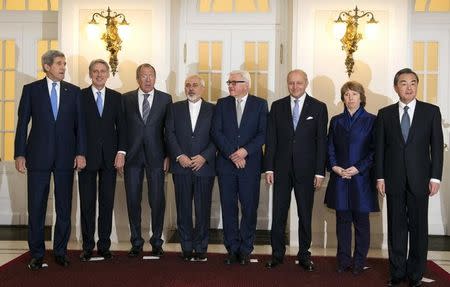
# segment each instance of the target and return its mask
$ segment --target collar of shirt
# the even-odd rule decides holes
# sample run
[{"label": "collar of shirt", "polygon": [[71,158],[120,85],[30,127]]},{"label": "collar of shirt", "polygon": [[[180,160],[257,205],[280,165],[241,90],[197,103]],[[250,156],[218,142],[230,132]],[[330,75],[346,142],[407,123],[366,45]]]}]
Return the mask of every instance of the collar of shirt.
[{"label": "collar of shirt", "polygon": [[[241,103],[241,107],[242,111],[244,110],[246,102],[248,98],[248,94],[247,93],[244,97],[240,98],[241,102],[240,105]],[[239,98],[235,97],[236,103],[237,105],[237,99]]]},{"label": "collar of shirt", "polygon": [[199,99],[198,101],[194,103],[188,100],[189,109],[190,111],[193,110],[200,110],[201,105],[202,101],[202,99]]},{"label": "collar of shirt", "polygon": [[[303,94],[303,95],[298,98],[299,109],[300,113],[301,112],[301,108],[302,108],[306,97],[306,93]],[[296,98],[291,95],[290,97],[291,111],[292,112],[294,108],[295,104],[295,100],[298,99]]]},{"label": "collar of shirt", "polygon": [[412,121],[416,105],[417,101],[418,100],[414,99],[409,103],[407,105],[400,101],[398,102],[399,110],[399,114],[400,122],[404,112],[404,107],[407,106],[409,107],[408,112],[408,114],[410,118],[410,122],[412,123]]},{"label": "collar of shirt", "polygon": [[100,91],[101,93],[102,98],[104,101],[106,91],[106,87],[104,87],[100,90],[99,90],[92,85],[91,87],[94,97],[95,100],[97,100],[97,91]]},{"label": "collar of shirt", "polygon": [[56,83],[57,85],[56,84],[55,88],[57,92],[59,98],[60,85],[60,83],[61,82],[57,81],[56,82],[52,80],[47,77],[46,77],[49,93],[50,95],[51,93],[52,87],[52,83]]},{"label": "collar of shirt", "polygon": [[149,94],[149,99],[153,97],[154,93],[154,89],[148,93],[144,93],[139,87],[138,92],[138,97],[144,99],[144,94]]}]

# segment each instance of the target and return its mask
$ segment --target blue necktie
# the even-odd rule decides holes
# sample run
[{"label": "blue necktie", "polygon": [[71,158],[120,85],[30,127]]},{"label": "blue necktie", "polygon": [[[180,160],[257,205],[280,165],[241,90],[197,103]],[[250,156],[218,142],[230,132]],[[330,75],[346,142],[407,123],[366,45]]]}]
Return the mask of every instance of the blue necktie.
[{"label": "blue necktie", "polygon": [[57,83],[55,82],[53,82],[50,96],[51,103],[53,114],[55,121],[57,118],[58,111],[57,102],[57,94],[56,87]]},{"label": "blue necktie", "polygon": [[410,118],[408,112],[409,107],[405,105],[404,110],[401,120],[401,129],[404,140],[406,142],[407,140],[410,127]]},{"label": "blue necktie", "polygon": [[299,119],[299,105],[298,101],[299,101],[297,98],[295,101],[294,99],[294,104],[293,113],[292,118],[293,116],[293,122],[294,130],[296,129]]},{"label": "blue necktie", "polygon": [[97,93],[97,98],[96,102],[98,110],[100,116],[102,116],[103,108],[103,100],[101,96],[101,92],[99,91],[95,92]]}]

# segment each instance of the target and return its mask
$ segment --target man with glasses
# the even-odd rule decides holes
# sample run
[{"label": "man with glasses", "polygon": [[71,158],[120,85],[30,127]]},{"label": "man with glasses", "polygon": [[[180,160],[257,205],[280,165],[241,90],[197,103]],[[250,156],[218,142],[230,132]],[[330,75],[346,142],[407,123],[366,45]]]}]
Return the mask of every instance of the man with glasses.
[{"label": "man with glasses", "polygon": [[[218,149],[216,168],[218,175],[222,212],[224,236],[224,243],[228,253],[225,264],[239,263],[245,265],[249,263],[249,256],[253,250],[255,236],[260,186],[262,155],[262,147],[265,141],[266,127],[268,109],[267,102],[263,99],[248,94],[251,84],[250,74],[246,71],[231,71],[227,83],[230,96],[218,100],[213,119],[211,134]],[[238,203],[240,203],[242,216],[240,225],[238,221],[239,217]]]},{"label": "man with glasses", "polygon": [[156,74],[155,68],[146,62],[137,67],[136,76],[139,89],[123,94],[123,105],[126,122],[127,152],[124,171],[126,195],[132,246],[128,254],[131,258],[139,256],[143,249],[144,240],[141,234],[141,205],[144,170],[147,178],[148,197],[151,213],[151,220],[152,234],[150,241],[153,256],[162,256],[164,252],[162,248],[163,240],[161,239],[162,235],[165,207],[164,180],[165,173],[168,169],[168,157],[167,159],[164,138],[164,127],[167,108],[173,102],[170,95],[161,91],[154,89]]},{"label": "man with glasses", "polygon": [[[201,96],[205,89],[204,80],[197,75],[191,75],[185,81],[185,93],[187,100],[172,104],[169,109],[166,122],[165,135],[171,161],[170,168],[174,182],[177,213],[177,224],[181,242],[182,256],[185,261],[207,261],[206,253],[208,245],[208,232],[210,220],[211,198],[215,174],[215,163],[216,149],[210,136],[211,122],[214,110],[214,105],[203,100]],[[192,202],[195,206],[195,227],[193,226],[192,213]]]}]

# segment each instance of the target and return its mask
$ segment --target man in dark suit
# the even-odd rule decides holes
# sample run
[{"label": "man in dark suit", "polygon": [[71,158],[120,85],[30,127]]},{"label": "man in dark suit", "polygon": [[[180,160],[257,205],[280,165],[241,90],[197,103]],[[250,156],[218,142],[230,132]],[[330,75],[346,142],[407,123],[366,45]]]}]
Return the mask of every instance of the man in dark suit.
[{"label": "man in dark suit", "polygon": [[125,160],[126,141],[125,132],[125,123],[123,115],[120,93],[105,87],[106,82],[109,77],[109,65],[103,59],[96,59],[89,64],[89,75],[92,81],[92,85],[82,90],[82,103],[86,121],[87,143],[87,164],[85,169],[79,173],[79,185],[81,220],[81,225],[83,241],[83,251],[80,256],[81,261],[88,261],[92,256],[92,251],[95,246],[94,236],[95,230],[96,201],[97,195],[97,174],[98,176],[98,196],[99,200],[98,209],[98,231],[97,254],[107,259],[113,258],[110,251],[111,239],[112,219],[116,181],[116,169],[122,172]]},{"label": "man in dark suit", "polygon": [[168,106],[172,103],[171,96],[161,91],[154,89],[156,74],[154,67],[146,63],[137,67],[136,76],[139,88],[123,95],[123,103],[126,121],[127,152],[124,171],[126,195],[132,246],[128,254],[131,257],[136,257],[142,252],[144,241],[141,235],[141,205],[144,170],[147,178],[148,197],[151,213],[152,234],[150,241],[153,256],[163,256],[162,242],[162,236],[165,208],[164,178],[169,162],[166,153],[164,138],[164,128]]},{"label": "man in dark suit", "polygon": [[[243,265],[249,264],[249,256],[253,250],[255,236],[259,199],[262,157],[262,146],[265,140],[268,109],[266,100],[248,94],[251,83],[251,79],[249,73],[245,71],[234,71],[229,74],[227,83],[230,96],[218,100],[213,119],[211,134],[219,152],[217,156],[216,167],[220,192],[224,235],[224,243],[228,253],[225,263],[230,264],[238,262]],[[242,216],[240,225],[238,221],[239,217],[238,200],[240,204]]]},{"label": "man in dark suit", "polygon": [[[211,122],[214,110],[214,105],[203,100],[201,96],[205,88],[204,80],[197,75],[191,75],[185,81],[185,93],[188,99],[172,104],[167,116],[165,134],[171,161],[170,166],[174,182],[177,211],[177,224],[181,242],[182,254],[184,261],[207,261],[206,254],[208,244],[208,233],[210,218],[212,189],[214,182],[216,149],[210,137]],[[195,211],[195,228],[193,228],[192,211],[192,201],[194,201]]]},{"label": "man in dark suit", "polygon": [[[408,67],[397,72],[394,79],[394,88],[399,97],[399,102],[379,110],[377,122],[376,147],[376,165],[377,189],[382,196],[387,195],[388,221],[388,245],[390,268],[390,275],[389,286],[399,285],[404,279],[408,279],[410,286],[422,286],[421,279],[426,267],[428,242],[428,198],[438,192],[442,175],[443,163],[443,135],[441,125],[441,115],[439,107],[416,100],[419,79],[416,73]],[[407,255],[409,234],[409,254]]]},{"label": "man in dark suit", "polygon": [[[56,221],[53,239],[53,251],[56,263],[65,267],[69,264],[66,254],[71,227],[71,209],[74,169],[79,171],[85,167],[86,142],[85,127],[81,101],[80,88],[63,81],[65,74],[66,59],[62,52],[54,50],[49,50],[41,57],[43,69],[46,74],[46,78],[24,85],[18,111],[18,118],[15,141],[15,165],[17,170],[22,173],[27,172],[29,228],[28,242],[32,259],[27,266],[32,270],[39,270],[42,266],[45,252],[44,235],[44,229],[51,174],[53,173],[54,183],[54,196],[56,212]],[[32,125],[28,135],[28,126],[31,119]]]},{"label": "man in dark suit", "polygon": [[299,220],[298,234],[299,240],[299,251],[297,255],[300,266],[307,271],[314,271],[314,265],[310,258],[312,208],[314,199],[314,190],[319,188],[325,175],[327,123],[328,118],[326,105],[308,95],[305,91],[308,85],[308,79],[306,73],[300,69],[288,72],[287,83],[290,95],[274,102],[270,111],[267,135],[265,160],[266,180],[268,184],[273,185],[273,214],[271,234],[272,258],[266,265],[267,268],[272,268],[283,262],[285,251],[285,232],[287,219],[291,198],[291,192],[293,187],[296,200]]}]

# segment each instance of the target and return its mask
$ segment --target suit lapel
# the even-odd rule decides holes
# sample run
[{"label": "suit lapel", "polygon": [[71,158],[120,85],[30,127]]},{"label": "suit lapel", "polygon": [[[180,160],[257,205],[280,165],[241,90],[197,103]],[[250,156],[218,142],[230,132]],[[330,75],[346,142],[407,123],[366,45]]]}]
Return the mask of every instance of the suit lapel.
[{"label": "suit lapel", "polygon": [[[242,112],[241,122],[239,127],[237,128],[241,129],[246,123],[249,116],[248,114],[251,109],[251,107],[253,104],[253,96],[249,94],[246,101],[244,109]],[[237,124],[237,111],[236,113],[236,126]],[[235,111],[236,109],[236,104],[235,106]]]},{"label": "suit lapel", "polygon": [[202,100],[202,101],[198,117],[196,123],[195,129],[194,130],[194,134],[196,134],[198,132],[199,126],[206,116],[206,105],[203,99]]},{"label": "suit lapel", "polygon": [[47,105],[48,113],[50,114],[52,119],[54,120],[53,114],[50,97],[50,92],[48,88],[46,76],[41,81],[41,83],[42,95],[44,95],[45,99],[43,99],[43,102],[48,104]]},{"label": "suit lapel", "polygon": [[141,122],[145,124],[142,118],[141,111],[140,113],[139,106],[138,95],[138,91],[137,89],[133,95],[132,93],[132,106],[134,106],[135,110],[135,112],[140,120]]},{"label": "suit lapel", "polygon": [[282,114],[286,115],[286,118],[288,122],[288,125],[286,126],[289,126],[292,133],[293,135],[294,131],[293,120],[292,115],[291,104],[291,100],[290,95],[286,97],[285,97],[283,102],[282,105]]},{"label": "suit lapel", "polygon": [[410,142],[413,138],[416,132],[418,124],[420,121],[421,115],[423,114],[421,102],[420,103],[417,99],[415,108],[411,125],[409,130],[408,137],[406,143]]},{"label": "suit lapel", "polygon": [[154,88],[153,100],[151,104],[151,106],[148,118],[147,117],[147,122],[146,124],[151,122],[154,118],[155,115],[154,114],[156,110],[159,110],[159,106],[161,103],[158,96],[159,91],[155,89]]},{"label": "suit lapel", "polygon": [[300,111],[299,121],[297,125],[297,127],[301,126],[306,120],[306,115],[308,115],[311,102],[310,96],[307,94],[305,94],[305,98],[301,112]]},{"label": "suit lapel", "polygon": [[185,114],[185,116],[181,118],[186,118],[186,122],[184,123],[187,128],[189,128],[189,131],[192,133],[193,130],[191,117],[190,114],[189,106],[189,102],[190,101],[186,100],[184,102],[184,107],[183,111]]},{"label": "suit lapel", "polygon": [[400,141],[400,142],[405,143],[402,133],[401,129],[399,113],[399,104],[397,103],[391,111],[391,120],[393,123],[394,130],[395,134],[399,137]]},{"label": "suit lapel", "polygon": [[[103,109],[102,116],[100,117],[104,118],[109,114],[112,108],[112,104],[113,104],[111,97],[111,94],[108,88],[105,88],[105,93],[103,105]],[[100,114],[98,115],[100,116]],[[98,108],[97,109],[98,111]]]},{"label": "suit lapel", "polygon": [[[98,111],[97,104],[95,100],[95,98],[94,94],[92,90],[92,86],[91,85],[88,89],[88,101],[90,106],[94,108],[95,108],[97,117],[100,118],[100,115]],[[106,94],[105,97],[106,99]],[[105,105],[104,106],[105,108]]]},{"label": "suit lapel", "polygon": [[64,110],[65,111],[68,104],[68,96],[69,98],[68,88],[66,82],[62,81],[60,83],[60,91],[59,104],[57,116],[57,120],[59,119],[62,114],[64,114]]}]

